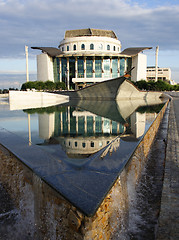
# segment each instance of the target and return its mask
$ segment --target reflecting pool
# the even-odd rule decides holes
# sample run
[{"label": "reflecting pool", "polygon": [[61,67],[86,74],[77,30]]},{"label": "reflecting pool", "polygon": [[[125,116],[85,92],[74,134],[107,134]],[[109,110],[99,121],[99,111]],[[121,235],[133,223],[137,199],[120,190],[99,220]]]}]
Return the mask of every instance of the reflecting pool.
[{"label": "reflecting pool", "polygon": [[64,196],[73,204],[88,215],[92,215],[95,211],[113,184],[132,154],[147,130],[164,104],[159,98],[158,102],[147,102],[144,100],[122,101],[118,102],[112,101],[72,101],[68,103],[45,108],[37,108],[11,111],[9,104],[0,104],[0,142],[13,153],[39,176],[47,182]]}]

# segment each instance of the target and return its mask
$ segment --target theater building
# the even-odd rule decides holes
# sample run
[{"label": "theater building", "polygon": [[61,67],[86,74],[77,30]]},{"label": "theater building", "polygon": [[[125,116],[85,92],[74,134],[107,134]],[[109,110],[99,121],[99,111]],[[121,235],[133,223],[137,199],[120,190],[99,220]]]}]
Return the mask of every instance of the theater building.
[{"label": "theater building", "polygon": [[37,55],[37,81],[45,81],[50,80],[54,82],[65,82],[68,89],[78,89],[87,85],[119,77],[123,75],[132,68],[135,67],[131,74],[131,81],[138,81],[142,79],[146,79],[146,74],[147,60],[146,55],[143,54],[143,50],[151,48],[146,47],[128,48],[122,51],[121,50],[121,43],[114,32],[110,30],[89,29],[70,30],[66,31],[64,39],[59,44],[58,48],[50,47],[31,47],[34,49],[38,49],[42,51],[43,54]]}]

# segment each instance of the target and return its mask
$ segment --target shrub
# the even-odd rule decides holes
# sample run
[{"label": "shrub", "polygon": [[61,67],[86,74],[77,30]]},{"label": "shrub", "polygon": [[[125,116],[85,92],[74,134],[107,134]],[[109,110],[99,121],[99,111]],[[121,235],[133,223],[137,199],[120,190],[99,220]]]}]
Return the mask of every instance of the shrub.
[{"label": "shrub", "polygon": [[161,80],[156,81],[158,82],[150,81],[146,82],[145,80],[141,80],[141,81],[134,82],[135,86],[137,86],[139,89],[144,90],[161,91],[171,91],[173,90],[178,91],[179,89],[179,85],[171,85],[168,83]]},{"label": "shrub", "polygon": [[30,82],[23,83],[21,87],[21,90],[33,89],[42,90],[51,90],[51,91],[55,90],[59,90],[66,89],[65,83],[63,82],[59,82],[55,83],[51,81],[41,82],[43,81],[28,81]]}]

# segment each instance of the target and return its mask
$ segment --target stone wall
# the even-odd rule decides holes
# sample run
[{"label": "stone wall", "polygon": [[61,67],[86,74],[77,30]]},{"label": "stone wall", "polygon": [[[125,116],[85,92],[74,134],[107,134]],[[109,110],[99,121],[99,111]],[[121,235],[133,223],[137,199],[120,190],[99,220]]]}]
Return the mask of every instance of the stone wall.
[{"label": "stone wall", "polygon": [[37,176],[27,167],[23,164],[13,155],[0,144],[0,183],[5,187],[14,203],[14,209],[16,209],[18,216],[16,219],[15,226],[7,233],[9,238],[13,236],[13,239],[38,239],[83,239],[87,240],[108,239],[112,239],[115,232],[122,228],[123,224],[128,225],[128,216],[129,200],[131,188],[135,188],[145,163],[152,143],[159,126],[167,105],[167,103],[161,111],[136,149],[131,158],[117,179],[115,183],[99,207],[94,216],[88,217],[79,211],[45,182],[43,181]]}]

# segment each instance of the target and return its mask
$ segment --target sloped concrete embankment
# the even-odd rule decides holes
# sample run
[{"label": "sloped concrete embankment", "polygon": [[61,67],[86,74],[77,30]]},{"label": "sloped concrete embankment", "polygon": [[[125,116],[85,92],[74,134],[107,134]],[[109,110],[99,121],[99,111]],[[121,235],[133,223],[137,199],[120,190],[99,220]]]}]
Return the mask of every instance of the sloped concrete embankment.
[{"label": "sloped concrete embankment", "polygon": [[163,96],[164,95],[160,92],[142,91],[138,89],[129,81],[123,76],[115,79],[105,81],[98,83],[92,85],[76,91],[58,92],[60,94],[66,95],[70,97],[70,100],[74,99],[93,100],[119,100],[140,99],[156,99]]}]

